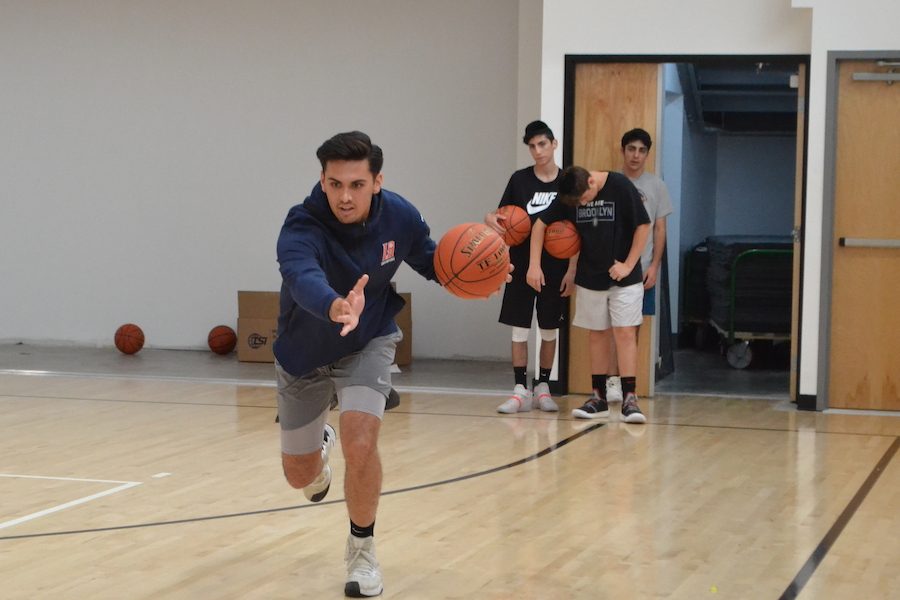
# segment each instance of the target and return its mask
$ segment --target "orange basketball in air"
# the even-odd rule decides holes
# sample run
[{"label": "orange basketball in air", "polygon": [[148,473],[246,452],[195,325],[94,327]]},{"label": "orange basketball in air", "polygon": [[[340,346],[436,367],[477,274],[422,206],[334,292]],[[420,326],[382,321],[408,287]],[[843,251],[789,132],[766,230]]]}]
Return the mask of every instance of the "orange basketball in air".
[{"label": "orange basketball in air", "polygon": [[141,350],[145,342],[144,334],[141,328],[134,324],[128,323],[120,326],[115,332],[114,341],[116,348],[123,353],[129,355],[134,354]]},{"label": "orange basketball in air", "polygon": [[522,243],[530,236],[532,225],[531,219],[525,210],[518,206],[514,205],[504,205],[497,209],[497,214],[506,218],[497,222],[506,229],[502,236],[505,243],[510,246],[516,246]]},{"label": "orange basketball in air", "polygon": [[581,248],[581,239],[574,224],[568,220],[562,220],[551,223],[545,230],[544,247],[551,256],[562,259],[570,258],[579,252]]},{"label": "orange basketball in air", "polygon": [[508,247],[499,234],[487,225],[476,223],[464,223],[450,229],[439,241],[434,256],[434,267],[439,282],[451,293],[461,298],[485,298],[497,291],[505,281],[509,270],[509,258]]}]

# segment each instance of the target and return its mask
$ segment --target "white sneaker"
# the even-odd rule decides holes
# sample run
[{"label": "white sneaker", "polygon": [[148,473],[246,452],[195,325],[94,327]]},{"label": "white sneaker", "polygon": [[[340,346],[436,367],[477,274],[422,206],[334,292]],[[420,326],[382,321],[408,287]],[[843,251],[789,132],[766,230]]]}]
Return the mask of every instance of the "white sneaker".
[{"label": "white sneaker", "polygon": [[607,378],[606,386],[607,388],[607,402],[623,402],[623,394],[621,384],[620,376],[611,376]]},{"label": "white sneaker", "polygon": [[361,538],[351,535],[348,538],[345,555],[345,559],[347,570],[347,579],[345,585],[345,596],[358,598],[377,596],[383,592],[383,581],[378,562],[375,557],[374,537]]},{"label": "white sneaker", "polygon": [[556,412],[560,409],[553,399],[550,393],[549,386],[546,382],[542,382],[535,385],[534,394],[538,406],[541,411],[550,412]]},{"label": "white sneaker", "polygon": [[519,412],[528,412],[532,410],[532,394],[522,384],[517,384],[514,388],[513,393],[509,399],[497,407],[497,412],[505,414],[513,414]]},{"label": "white sneaker", "polygon": [[329,490],[332,477],[332,471],[328,463],[330,453],[335,444],[336,433],[332,426],[326,423],[324,433],[324,439],[321,452],[322,454],[323,467],[316,479],[312,482],[303,488],[303,492],[307,499],[313,502],[320,502],[327,494]]}]

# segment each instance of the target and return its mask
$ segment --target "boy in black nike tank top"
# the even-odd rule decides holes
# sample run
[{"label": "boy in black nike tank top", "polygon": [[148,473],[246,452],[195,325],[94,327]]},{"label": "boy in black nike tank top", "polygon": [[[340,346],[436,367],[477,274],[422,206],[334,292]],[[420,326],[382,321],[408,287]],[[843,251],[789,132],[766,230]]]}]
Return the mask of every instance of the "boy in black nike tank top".
[{"label": "boy in black nike tank top", "polygon": [[[525,278],[529,265],[529,237],[522,243],[510,248],[510,258],[514,268],[511,282],[505,286],[499,322],[512,327],[512,346],[511,350],[515,384],[512,396],[497,408],[498,412],[506,414],[529,411],[535,405],[542,410],[550,412],[559,410],[549,391],[549,381],[556,351],[556,341],[564,297],[570,295],[574,289],[574,260],[570,271],[570,261],[555,258],[543,251],[540,260],[547,285],[539,292],[527,284]],[[561,171],[554,161],[554,152],[558,145],[550,128],[543,121],[534,121],[526,126],[523,142],[527,145],[535,164],[512,173],[498,207],[513,205],[525,210],[533,224],[541,212],[551,205],[556,196]],[[535,309],[541,338],[538,379],[533,393],[528,390],[527,368],[528,354],[528,339]],[[504,217],[494,211],[485,216],[485,223],[502,233]]]}]

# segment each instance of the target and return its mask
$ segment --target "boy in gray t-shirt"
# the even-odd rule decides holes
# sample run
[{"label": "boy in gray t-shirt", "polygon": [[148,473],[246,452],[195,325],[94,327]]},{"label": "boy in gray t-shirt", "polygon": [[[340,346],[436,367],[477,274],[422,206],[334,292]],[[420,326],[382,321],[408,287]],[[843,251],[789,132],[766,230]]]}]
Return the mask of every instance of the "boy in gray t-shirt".
[{"label": "boy in gray t-shirt", "polygon": [[[637,128],[624,133],[621,142],[623,157],[623,172],[632,182],[639,191],[651,223],[651,230],[649,238],[641,257],[641,264],[644,280],[644,294],[643,315],[656,315],[655,289],[661,262],[666,243],[666,218],[672,211],[671,201],[665,183],[656,175],[645,171],[645,165],[652,143],[651,137],[645,130]],[[616,372],[607,379],[607,399],[619,402],[622,398],[621,381]],[[613,342],[611,365],[616,365],[615,342]]]}]

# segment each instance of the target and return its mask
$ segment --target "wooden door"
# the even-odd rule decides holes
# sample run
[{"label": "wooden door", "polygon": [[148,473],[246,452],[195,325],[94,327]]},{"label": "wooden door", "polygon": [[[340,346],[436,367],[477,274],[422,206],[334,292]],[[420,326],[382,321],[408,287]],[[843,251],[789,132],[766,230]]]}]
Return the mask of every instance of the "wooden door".
[{"label": "wooden door", "polygon": [[[594,170],[622,171],[621,135],[638,126],[648,131],[654,142],[647,160],[647,171],[656,172],[658,140],[662,65],[639,63],[584,63],[576,66],[573,144],[573,164]],[[589,394],[591,390],[591,376],[589,346],[587,330],[571,327],[569,340],[568,392]],[[646,316],[640,332],[638,351],[637,393],[642,396],[652,395],[651,379],[655,374],[650,357],[652,318]],[[575,302],[573,297],[571,315],[575,314]]]},{"label": "wooden door", "polygon": [[827,405],[833,408],[900,410],[900,310],[896,307],[900,294],[900,247],[891,247],[891,242],[900,243],[900,85],[877,81],[854,80],[853,73],[886,73],[887,69],[871,61],[848,61],[839,63],[836,135],[834,233],[831,241],[833,254],[832,297]]}]

